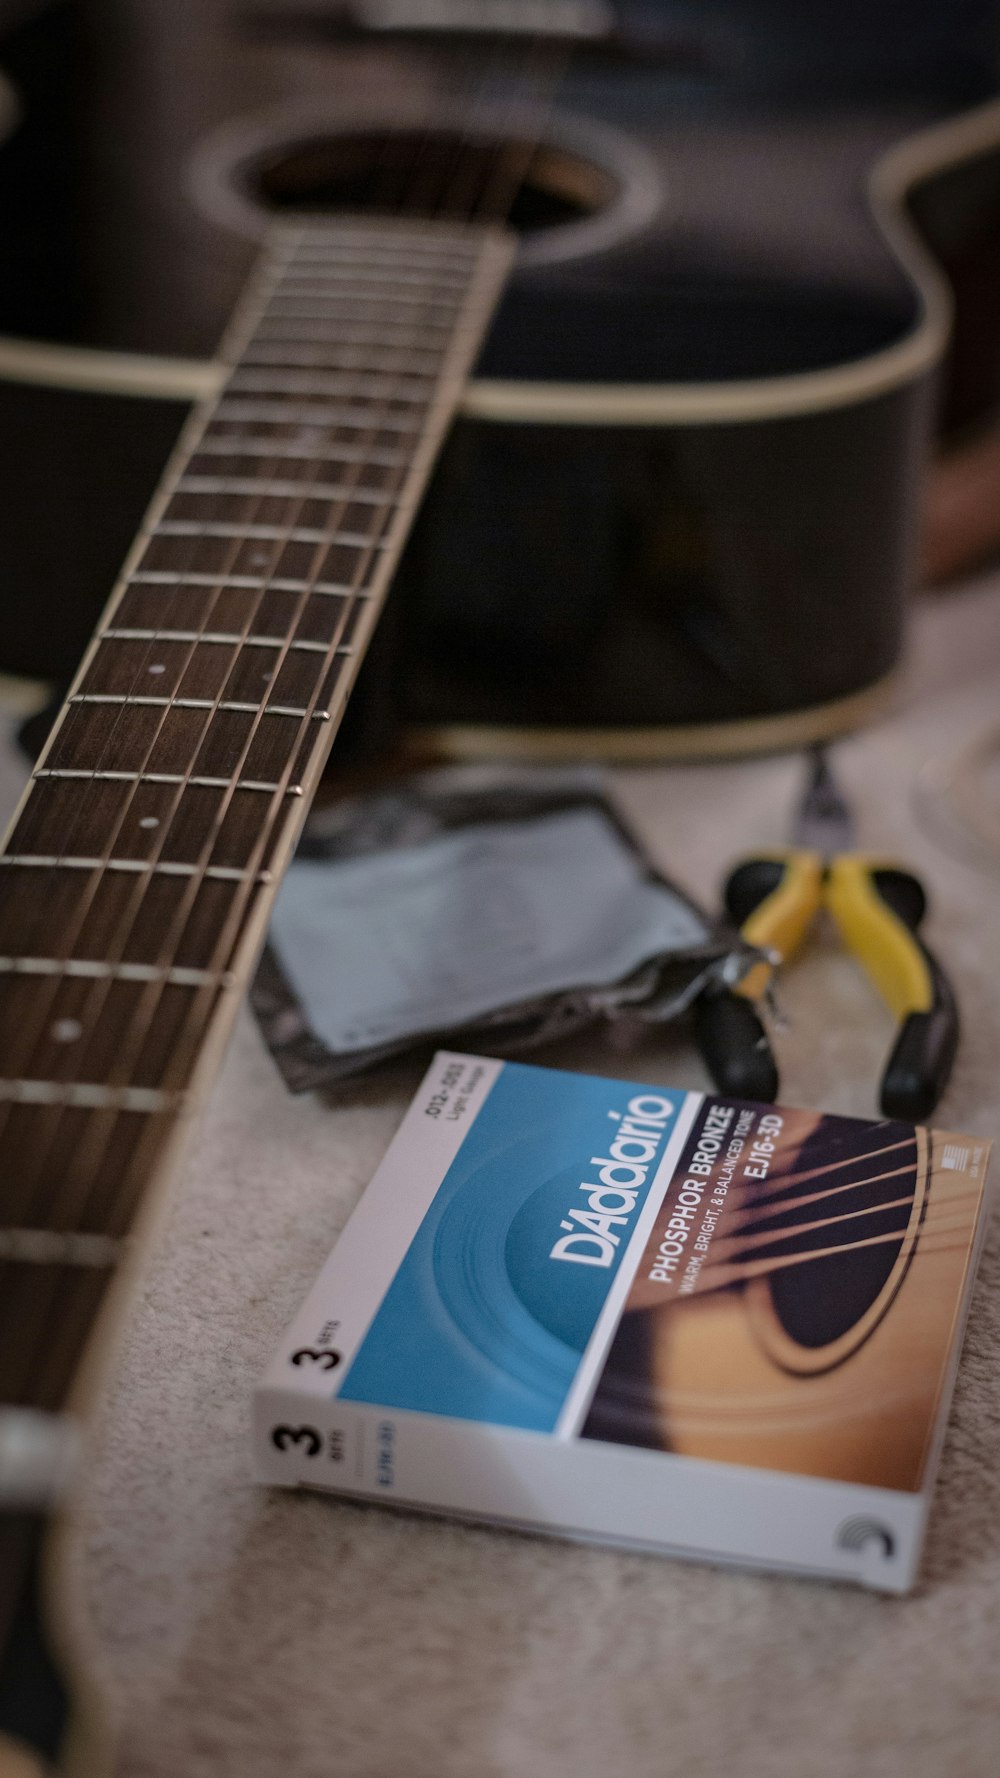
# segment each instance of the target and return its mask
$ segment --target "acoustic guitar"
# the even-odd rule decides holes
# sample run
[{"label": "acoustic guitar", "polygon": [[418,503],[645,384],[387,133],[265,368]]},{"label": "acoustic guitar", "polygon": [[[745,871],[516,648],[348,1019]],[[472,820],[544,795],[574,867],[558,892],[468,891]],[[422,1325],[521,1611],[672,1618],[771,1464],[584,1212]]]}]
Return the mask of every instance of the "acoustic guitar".
[{"label": "acoustic guitar", "polygon": [[[512,131],[522,174],[511,212],[517,259],[398,573],[392,613],[352,720],[377,743],[445,756],[484,753],[655,758],[811,742],[854,726],[884,703],[899,656],[917,555],[917,511],[953,298],[925,241],[938,253],[958,296],[948,378],[949,424],[967,429],[1000,395],[1000,349],[981,316],[995,309],[1000,110],[990,106],[899,145],[900,135],[933,112],[840,105],[800,113],[663,83],[668,45],[631,45],[619,38],[571,67],[540,127]],[[219,387],[219,364],[64,348],[0,339],[0,469],[8,495],[0,567],[9,602],[2,665],[68,681],[189,402]],[[406,200],[406,170],[417,151],[427,179],[461,147],[472,185],[484,182],[519,99],[503,68],[464,96],[442,76],[427,125],[427,85],[387,123],[377,95],[350,97],[351,64],[330,63],[335,97],[246,118],[211,135],[175,177],[219,239],[262,242],[272,218],[312,207],[362,210]],[[53,620],[39,644],[37,585],[52,588]],[[54,472],[63,491],[58,528],[44,522]],[[366,9],[391,24],[415,8]],[[595,19],[609,10],[568,7],[560,16]]]},{"label": "acoustic guitar", "polygon": [[[491,478],[490,524],[467,502],[460,585],[520,551],[525,487],[491,454],[498,427],[533,440],[566,486],[566,525],[585,529],[590,496],[622,456],[626,489],[644,452],[732,488],[747,515],[769,437],[803,499],[801,544],[814,566],[817,624],[831,557],[844,570],[902,576],[929,377],[946,335],[947,297],[888,195],[905,184],[900,167],[882,177],[882,219],[898,255],[890,281],[910,320],[901,328],[869,313],[844,365],[816,365],[801,341],[779,377],[723,374],[703,387],[632,382],[632,307],[603,356],[602,329],[622,300],[617,274],[582,282],[580,310],[551,266],[516,270],[515,232],[492,221],[541,150],[522,134],[467,142],[448,130],[428,140],[385,130],[363,161],[362,193],[377,179],[420,187],[420,215],[324,213],[313,179],[301,214],[277,220],[216,365],[198,373],[206,395],[184,430],[11,825],[0,860],[0,1137],[4,1159],[0,1245],[0,1773],[103,1773],[110,1760],[99,1702],[75,1672],[69,1625],[81,1617],[62,1559],[79,1437],[140,1252],[151,1234],[180,1145],[214,1072],[264,935],[270,910],[364,654],[444,440],[460,407],[434,497],[449,503],[457,464],[479,453]],[[844,721],[892,663],[898,615],[858,600],[858,622],[873,608],[861,691],[830,679],[823,723]],[[829,537],[808,492],[821,464],[836,475],[850,518]],[[584,385],[557,372],[578,331],[613,376]],[[857,537],[857,467],[881,489],[878,526]],[[276,179],[315,154],[313,137],[278,156]],[[539,347],[519,381],[506,371],[518,337]],[[31,374],[67,381],[66,361],[35,359]],[[785,592],[801,568],[802,552],[786,538]],[[639,310],[659,310],[652,274],[637,287]],[[960,140],[960,154],[996,124],[991,114]],[[748,552],[747,531],[734,515],[733,556]],[[825,630],[822,645],[841,662],[855,657]],[[753,572],[763,586],[781,565],[762,556]],[[566,170],[576,165],[565,145],[544,151]],[[665,365],[676,346],[672,326],[659,334]],[[95,365],[75,359],[77,390]]]}]

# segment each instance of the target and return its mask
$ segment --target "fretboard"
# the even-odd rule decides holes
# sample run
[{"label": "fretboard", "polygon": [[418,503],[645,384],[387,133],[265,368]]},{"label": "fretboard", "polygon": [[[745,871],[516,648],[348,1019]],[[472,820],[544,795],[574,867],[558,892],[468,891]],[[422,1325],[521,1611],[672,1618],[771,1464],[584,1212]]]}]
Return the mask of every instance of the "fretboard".
[{"label": "fretboard", "polygon": [[504,235],[456,225],[320,220],[277,230],[224,347],[231,372],[219,398],[189,424],[0,854],[0,1403],[58,1409],[71,1384],[80,1348],[166,1143],[213,1073],[239,997],[258,953],[268,914],[446,427],[497,300],[511,251]]}]

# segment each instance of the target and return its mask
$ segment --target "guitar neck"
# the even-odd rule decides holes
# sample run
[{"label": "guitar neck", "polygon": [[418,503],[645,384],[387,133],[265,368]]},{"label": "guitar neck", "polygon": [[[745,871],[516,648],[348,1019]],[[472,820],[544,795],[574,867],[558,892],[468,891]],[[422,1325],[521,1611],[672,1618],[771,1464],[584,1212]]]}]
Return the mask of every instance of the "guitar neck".
[{"label": "guitar neck", "polygon": [[[319,219],[275,232],[223,348],[230,370],[220,396],[188,425],[0,853],[0,1132],[5,1160],[0,1207],[0,1507],[43,1505],[47,1437],[55,1465],[62,1421],[84,1345],[159,1162],[211,1076],[262,940],[267,918],[445,430],[491,315],[512,253],[505,235],[464,225]],[[38,1455],[35,1496],[28,1499],[12,1451],[31,1421]],[[12,1605],[0,1592],[0,1645]]]}]

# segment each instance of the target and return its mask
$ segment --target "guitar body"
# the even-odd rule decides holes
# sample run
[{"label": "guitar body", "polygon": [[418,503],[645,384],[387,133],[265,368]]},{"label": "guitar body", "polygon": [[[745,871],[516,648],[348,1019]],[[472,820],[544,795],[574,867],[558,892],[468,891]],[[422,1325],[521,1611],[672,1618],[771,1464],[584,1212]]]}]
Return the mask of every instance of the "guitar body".
[{"label": "guitar body", "polygon": [[[664,122],[662,91],[616,73],[566,88],[536,150],[513,218],[522,233],[519,259],[407,550],[355,727],[376,752],[404,737],[435,756],[499,753],[644,758],[800,744],[853,727],[882,702],[901,651],[908,597],[917,573],[918,507],[951,308],[947,286],[912,225],[912,211],[935,239],[935,192],[944,184],[962,225],[946,256],[973,293],[959,310],[962,422],[988,406],[999,382],[996,345],[970,343],[964,315],[983,305],[983,263],[1000,193],[1000,108],[987,107],[894,151],[904,120],[866,111],[805,119],[679,103]],[[0,468],[15,495],[0,543],[0,570],[12,597],[3,664],[10,670],[62,677],[71,671],[191,396],[212,384],[211,364],[34,350],[0,341]],[[369,110],[288,110],[222,130],[202,144],[185,174],[192,201],[219,230],[259,240],[274,212],[370,204],[387,162],[423,139],[397,108],[391,130]],[[471,122],[442,100],[430,140],[443,158],[459,140],[487,168],[503,126],[503,107],[472,109]],[[38,524],[55,440],[65,497],[58,534]],[[35,602],[41,584],[57,603],[40,645]],[[875,167],[874,209],[864,200]]]}]

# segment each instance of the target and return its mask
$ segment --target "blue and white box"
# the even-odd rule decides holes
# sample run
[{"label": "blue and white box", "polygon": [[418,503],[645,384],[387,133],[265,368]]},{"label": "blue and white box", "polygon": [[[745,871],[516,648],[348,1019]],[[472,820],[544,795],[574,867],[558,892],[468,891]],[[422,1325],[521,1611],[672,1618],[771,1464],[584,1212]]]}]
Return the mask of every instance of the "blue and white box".
[{"label": "blue and white box", "polygon": [[255,1394],[257,1478],[555,1534],[907,1590],[916,1571],[980,1237],[988,1143],[889,1121],[870,1122],[444,1052],[437,1056],[386,1155]]}]

